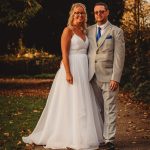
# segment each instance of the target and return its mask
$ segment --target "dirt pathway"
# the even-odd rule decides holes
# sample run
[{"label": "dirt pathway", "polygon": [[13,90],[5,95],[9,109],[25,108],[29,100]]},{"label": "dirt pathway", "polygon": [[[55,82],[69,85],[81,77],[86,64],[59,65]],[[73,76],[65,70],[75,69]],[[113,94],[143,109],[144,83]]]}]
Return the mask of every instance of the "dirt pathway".
[{"label": "dirt pathway", "polygon": [[[137,102],[133,101],[130,97],[131,93],[128,93],[120,92],[118,98],[118,107],[117,128],[116,143],[117,147],[116,150],[150,150],[150,105]],[[49,79],[19,79],[0,79],[0,95],[11,95],[22,96],[26,95],[30,96],[37,95],[35,96],[47,97],[48,94],[50,89],[50,86],[53,80]],[[42,147],[38,146],[35,147],[31,149],[37,150],[44,150]],[[27,150],[32,148],[29,146],[27,146]]]}]

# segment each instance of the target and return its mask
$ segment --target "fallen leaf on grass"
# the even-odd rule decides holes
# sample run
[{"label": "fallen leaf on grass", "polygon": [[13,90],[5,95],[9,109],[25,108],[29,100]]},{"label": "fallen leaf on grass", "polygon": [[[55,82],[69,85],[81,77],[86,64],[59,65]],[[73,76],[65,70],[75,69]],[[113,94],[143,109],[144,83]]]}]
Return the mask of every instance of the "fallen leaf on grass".
[{"label": "fallen leaf on grass", "polygon": [[9,121],[10,124],[15,123],[13,121]]},{"label": "fallen leaf on grass", "polygon": [[144,113],[144,115],[143,115],[146,120],[148,118],[148,114]]},{"label": "fallen leaf on grass", "polygon": [[147,119],[145,118],[140,119],[143,121],[144,121]]},{"label": "fallen leaf on grass", "polygon": [[19,141],[18,140],[17,145],[19,145],[23,142]]},{"label": "fallen leaf on grass", "polygon": [[133,144],[136,144],[136,142],[134,141],[130,142]]},{"label": "fallen leaf on grass", "polygon": [[133,103],[127,103],[126,106],[128,106],[132,104]]},{"label": "fallen leaf on grass", "polygon": [[145,130],[146,129],[138,129],[140,130],[136,130],[136,132],[141,132]]},{"label": "fallen leaf on grass", "polygon": [[3,134],[8,137],[10,135],[7,131],[6,133]]},{"label": "fallen leaf on grass", "polygon": [[134,122],[130,121],[129,120],[128,124],[132,124]]},{"label": "fallen leaf on grass", "polygon": [[30,135],[31,131],[30,128],[29,130],[28,128],[27,130]]},{"label": "fallen leaf on grass", "polygon": [[142,137],[144,138],[142,139],[150,139],[150,136],[146,135]]},{"label": "fallen leaf on grass", "polygon": [[18,113],[14,113],[15,116],[23,114],[20,112],[16,112]]},{"label": "fallen leaf on grass", "polygon": [[41,111],[35,110],[32,111],[35,112],[39,112]]}]

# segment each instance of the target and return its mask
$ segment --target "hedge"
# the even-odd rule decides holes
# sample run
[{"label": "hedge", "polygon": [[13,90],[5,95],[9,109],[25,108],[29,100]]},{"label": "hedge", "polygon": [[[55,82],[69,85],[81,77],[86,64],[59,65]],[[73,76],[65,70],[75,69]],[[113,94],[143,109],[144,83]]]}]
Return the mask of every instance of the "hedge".
[{"label": "hedge", "polygon": [[28,75],[33,75],[46,73],[55,74],[58,69],[60,65],[61,57],[57,57],[55,56],[51,58],[42,57],[40,58],[15,58],[7,57],[0,58],[0,76],[9,76],[25,74]]}]

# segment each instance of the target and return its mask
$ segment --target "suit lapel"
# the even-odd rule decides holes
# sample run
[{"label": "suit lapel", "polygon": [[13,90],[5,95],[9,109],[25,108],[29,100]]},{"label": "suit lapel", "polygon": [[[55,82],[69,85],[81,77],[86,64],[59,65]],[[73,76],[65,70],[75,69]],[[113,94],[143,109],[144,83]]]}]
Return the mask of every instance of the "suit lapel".
[{"label": "suit lapel", "polygon": [[96,24],[95,24],[92,29],[92,36],[91,36],[93,39],[95,47],[98,48],[97,46],[96,37]]},{"label": "suit lapel", "polygon": [[101,47],[101,46],[105,40],[110,31],[112,27],[110,23],[109,23],[106,28],[105,31],[105,32],[98,41],[98,47],[97,45],[98,48]]}]

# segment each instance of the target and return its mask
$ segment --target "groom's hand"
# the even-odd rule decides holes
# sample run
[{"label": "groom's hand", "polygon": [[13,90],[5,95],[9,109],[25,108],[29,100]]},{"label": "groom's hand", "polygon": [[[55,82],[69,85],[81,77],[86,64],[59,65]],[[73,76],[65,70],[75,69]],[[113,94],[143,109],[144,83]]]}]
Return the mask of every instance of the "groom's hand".
[{"label": "groom's hand", "polygon": [[111,80],[110,83],[110,88],[113,92],[114,91],[118,88],[119,84],[119,83],[113,80]]}]

